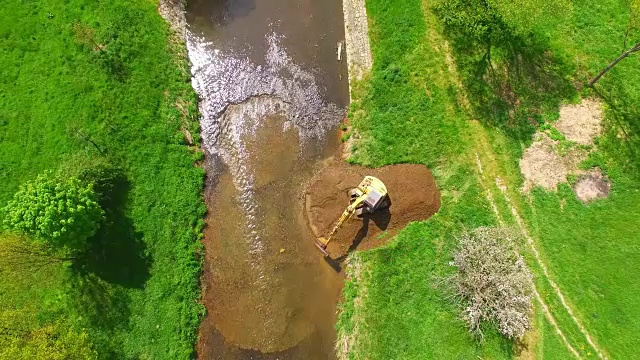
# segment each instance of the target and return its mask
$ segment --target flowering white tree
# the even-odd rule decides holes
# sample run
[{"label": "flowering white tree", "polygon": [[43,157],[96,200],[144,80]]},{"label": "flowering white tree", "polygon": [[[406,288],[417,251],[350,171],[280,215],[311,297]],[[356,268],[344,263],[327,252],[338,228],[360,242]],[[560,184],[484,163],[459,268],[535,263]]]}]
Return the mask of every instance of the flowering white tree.
[{"label": "flowering white tree", "polygon": [[451,265],[457,268],[456,272],[447,279],[456,300],[463,305],[463,317],[473,335],[482,337],[481,323],[486,322],[493,323],[502,334],[510,338],[521,337],[531,325],[532,303],[532,275],[519,251],[521,240],[513,230],[502,228],[481,227],[463,234],[459,239],[459,245]]}]

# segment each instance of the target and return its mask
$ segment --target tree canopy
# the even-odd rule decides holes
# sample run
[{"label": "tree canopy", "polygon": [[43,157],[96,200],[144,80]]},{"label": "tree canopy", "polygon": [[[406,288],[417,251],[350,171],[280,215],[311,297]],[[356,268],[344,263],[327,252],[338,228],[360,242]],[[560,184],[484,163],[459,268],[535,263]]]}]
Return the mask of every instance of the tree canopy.
[{"label": "tree canopy", "polygon": [[12,324],[0,324],[0,330],[3,336],[0,336],[0,358],[5,359],[59,360],[86,360],[97,359],[97,353],[92,349],[86,333],[72,330],[56,324],[43,326],[34,330],[23,330],[12,328]]},{"label": "tree canopy", "polygon": [[93,189],[93,184],[84,182],[74,177],[64,178],[55,176],[50,172],[46,172],[33,180],[23,185],[3,210],[4,216],[4,223],[9,229],[25,233],[45,242],[53,248],[62,249],[73,252],[84,248],[88,238],[95,234],[104,216],[104,212],[98,204],[98,197]]}]

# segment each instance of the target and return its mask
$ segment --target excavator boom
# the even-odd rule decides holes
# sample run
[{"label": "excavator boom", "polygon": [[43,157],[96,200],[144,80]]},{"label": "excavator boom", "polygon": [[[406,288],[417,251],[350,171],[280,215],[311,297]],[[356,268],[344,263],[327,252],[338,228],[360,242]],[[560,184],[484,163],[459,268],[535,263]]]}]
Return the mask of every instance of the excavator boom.
[{"label": "excavator boom", "polygon": [[329,235],[326,241],[329,241],[332,237],[342,225],[343,223],[352,217],[355,211],[360,204],[367,198],[367,194],[363,194],[363,195],[359,197],[345,209],[341,216]]},{"label": "excavator boom", "polygon": [[[387,198],[387,190],[383,183],[378,179],[367,175],[357,188],[353,190],[352,200],[349,206],[348,205],[327,237],[321,237],[316,240],[315,245],[325,256],[329,255],[326,250],[328,244],[333,236],[346,221],[351,218],[358,208],[363,205],[368,206],[369,211],[371,212],[375,211],[380,204]],[[357,196],[354,200],[353,196]]]},{"label": "excavator boom", "polygon": [[316,246],[325,256],[329,256],[326,250],[327,245],[333,236],[342,225],[346,221],[352,217],[356,210],[359,205],[362,204],[367,197],[367,193],[361,195],[346,208],[328,236],[329,237],[320,237],[316,242]]}]

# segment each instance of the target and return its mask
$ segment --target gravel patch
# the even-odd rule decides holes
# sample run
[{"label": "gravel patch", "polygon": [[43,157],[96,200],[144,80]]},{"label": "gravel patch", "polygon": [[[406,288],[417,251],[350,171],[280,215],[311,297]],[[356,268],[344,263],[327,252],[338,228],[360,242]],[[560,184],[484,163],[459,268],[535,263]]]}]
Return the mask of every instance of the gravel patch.
[{"label": "gravel patch", "polygon": [[185,16],[186,0],[160,0],[158,6],[158,11],[163,18],[168,22],[173,30],[179,35],[181,39],[184,39],[186,32],[186,14]]},{"label": "gravel patch", "polygon": [[347,58],[349,73],[349,81],[351,86],[351,80],[359,80],[372,69],[372,58],[368,33],[368,22],[365,4],[365,0],[343,0],[343,7]]}]

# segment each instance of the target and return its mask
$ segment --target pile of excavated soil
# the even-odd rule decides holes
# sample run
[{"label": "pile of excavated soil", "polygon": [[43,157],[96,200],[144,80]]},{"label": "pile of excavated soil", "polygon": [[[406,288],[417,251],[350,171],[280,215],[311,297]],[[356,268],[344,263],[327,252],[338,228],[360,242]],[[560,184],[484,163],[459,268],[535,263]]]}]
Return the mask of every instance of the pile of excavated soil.
[{"label": "pile of excavated soil", "polygon": [[423,165],[400,164],[373,169],[347,164],[341,161],[332,161],[312,179],[305,194],[305,206],[308,223],[316,236],[327,236],[349,203],[348,190],[356,187],[366,175],[374,176],[383,181],[387,188],[391,205],[388,209],[381,210],[361,218],[354,216],[344,224],[333,237],[327,249],[332,259],[337,259],[356,249],[363,250],[379,247],[387,242],[401,229],[411,222],[427,219],[437,212],[440,206],[440,195],[431,172]]}]

